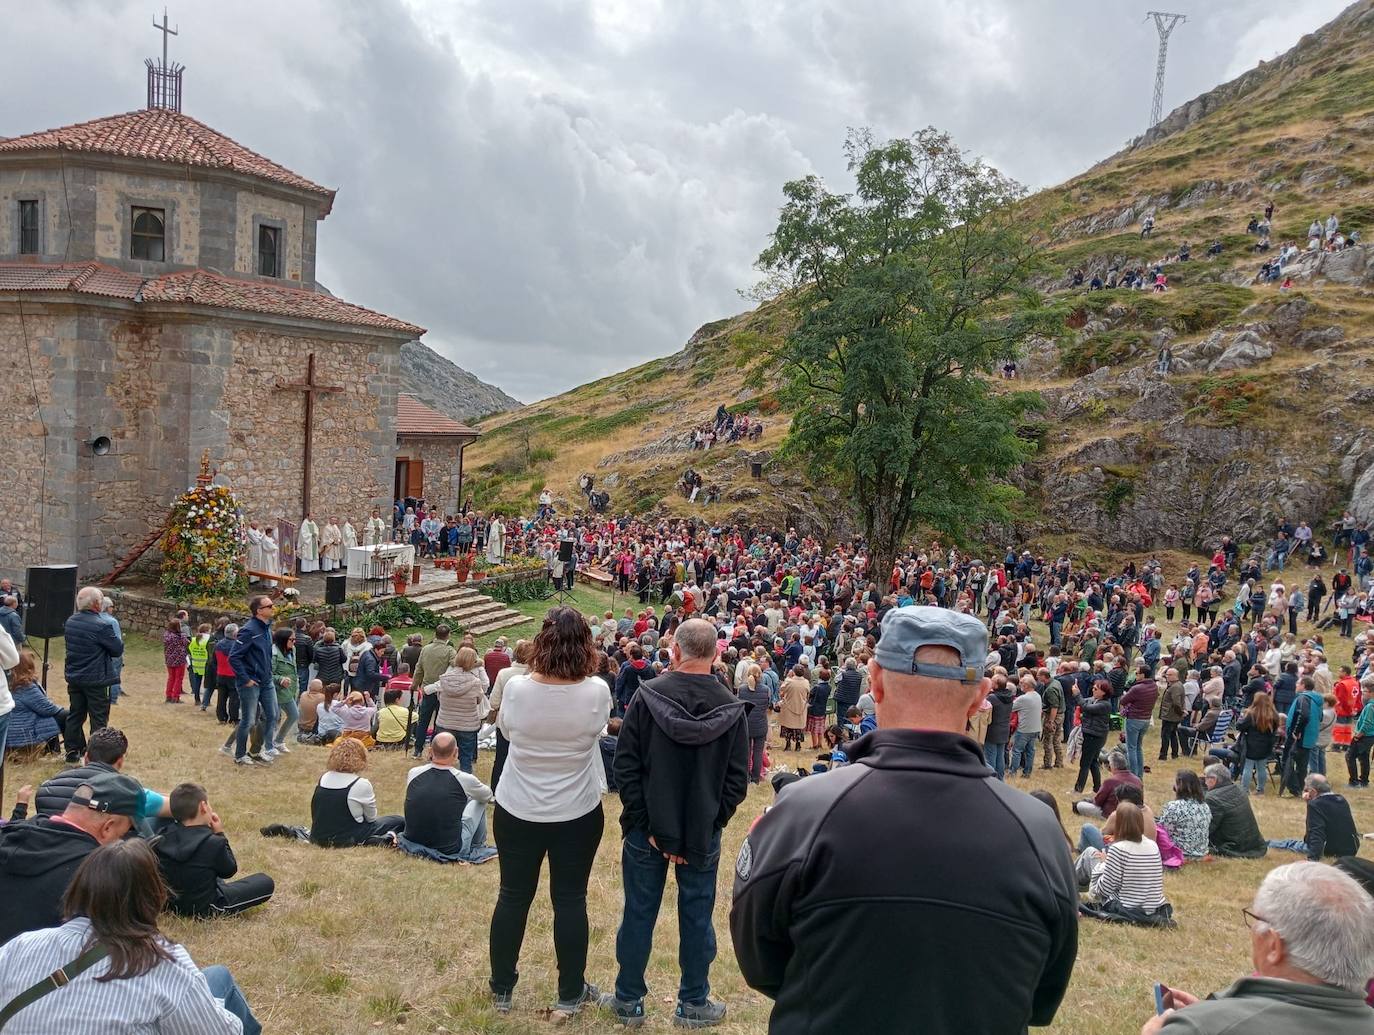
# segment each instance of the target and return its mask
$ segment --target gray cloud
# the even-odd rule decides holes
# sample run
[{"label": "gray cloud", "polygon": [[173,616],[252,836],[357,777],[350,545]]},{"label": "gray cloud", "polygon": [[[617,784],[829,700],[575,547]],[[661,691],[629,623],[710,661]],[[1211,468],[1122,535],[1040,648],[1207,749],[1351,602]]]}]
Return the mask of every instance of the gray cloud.
[{"label": "gray cloud", "polygon": [[[1154,67],[1154,31],[1135,2],[928,0],[902,6],[879,0],[374,0],[240,0],[179,3],[173,55],[188,65],[185,110],[266,155],[341,192],[320,236],[320,278],[341,296],[427,325],[430,343],[469,370],[525,399],[537,398],[675,349],[699,323],[743,308],[736,292],[754,283],[751,263],[772,228],[784,180],[813,171],[843,183],[840,144],[847,126],[870,125],[887,136],[934,124],[1031,187],[1060,182],[1113,151],[1145,127]],[[29,39],[61,43],[12,49],[1,133],[11,135],[138,107],[142,100],[142,58],[160,45],[144,5],[133,1],[67,0],[24,7]],[[1281,12],[1261,0],[1211,0],[1172,39],[1166,107],[1171,107],[1285,49],[1341,10],[1340,0],[1313,0]]]}]

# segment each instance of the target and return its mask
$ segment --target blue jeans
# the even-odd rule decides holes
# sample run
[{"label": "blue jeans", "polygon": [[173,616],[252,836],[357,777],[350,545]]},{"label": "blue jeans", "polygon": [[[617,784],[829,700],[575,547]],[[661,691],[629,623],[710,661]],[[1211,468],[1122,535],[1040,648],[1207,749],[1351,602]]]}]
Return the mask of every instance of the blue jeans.
[{"label": "blue jeans", "polygon": [[1087,847],[1091,847],[1105,851],[1106,847],[1105,841],[1099,827],[1089,823],[1081,827],[1077,848],[1080,853]]},{"label": "blue jeans", "polygon": [[244,757],[247,751],[249,734],[256,722],[261,708],[264,723],[263,740],[263,752],[274,747],[275,726],[277,715],[276,692],[270,681],[266,684],[239,688],[240,712],[236,741],[235,758]]},{"label": "blue jeans", "polygon": [[1264,794],[1268,776],[1268,770],[1265,760],[1259,759],[1246,759],[1243,764],[1240,783],[1244,790],[1249,791],[1251,775],[1254,774],[1257,782],[1257,789],[1260,794]]},{"label": "blue jeans", "polygon": [[1305,841],[1298,839],[1282,839],[1278,840],[1269,840],[1267,843],[1269,848],[1293,852],[1306,855],[1308,852],[1308,846]]},{"label": "blue jeans", "polygon": [[1018,730],[1013,736],[1011,761],[1013,773],[1019,768],[1024,776],[1030,777],[1034,770],[1036,747],[1040,737],[1040,733],[1023,733]]},{"label": "blue jeans", "polygon": [[462,848],[458,854],[448,854],[409,840],[402,833],[398,839],[398,847],[408,854],[442,863],[464,862],[478,864],[485,862],[497,856],[497,849],[487,844],[487,832],[486,809],[483,802],[469,800],[462,813]]},{"label": "blue jeans", "polygon": [[1142,747],[1143,737],[1150,724],[1150,719],[1140,719],[1126,718],[1124,722],[1126,735],[1126,747],[1129,770],[1142,780],[1144,775],[1143,751]]},{"label": "blue jeans", "polygon": [[1326,775],[1326,748],[1323,746],[1314,746],[1311,750],[1309,755],[1308,768],[1308,773],[1318,773],[1322,775]]},{"label": "blue jeans", "polygon": [[262,1027],[253,1015],[247,1002],[228,969],[218,965],[212,965],[202,970],[214,998],[222,1001],[226,1010],[241,1020],[244,1035],[260,1035]]},{"label": "blue jeans", "polygon": [[450,733],[456,739],[459,755],[459,768],[464,772],[473,773],[478,749],[478,731],[461,731],[436,726],[435,731],[436,736],[440,731]]},{"label": "blue jeans", "polygon": [[1007,744],[1003,743],[999,744],[984,743],[984,755],[987,766],[992,769],[999,780],[1003,780],[1005,777]]},{"label": "blue jeans", "polygon": [[[661,906],[669,863],[662,853],[649,844],[647,833],[638,828],[627,835],[622,844],[624,912],[616,940],[616,956],[620,967],[615,984],[615,996],[623,1002],[640,1002],[648,992],[644,975],[651,953],[654,928]],[[707,865],[679,864],[674,867],[678,893],[679,962],[681,973],[678,998],[681,1003],[702,1004],[709,996],[709,969],[718,949],[712,920],[716,894],[720,839],[718,831],[712,841],[713,855]]]},{"label": "blue jeans", "polygon": [[[201,705],[202,687],[204,680],[203,674],[197,672],[192,668],[188,666],[189,680],[193,696],[193,700],[196,705]],[[208,699],[208,689],[205,697]]]},{"label": "blue jeans", "polygon": [[282,720],[276,735],[276,744],[281,745],[287,743],[294,730],[299,731],[299,712],[298,699],[290,696],[285,704],[278,703],[278,707]]}]

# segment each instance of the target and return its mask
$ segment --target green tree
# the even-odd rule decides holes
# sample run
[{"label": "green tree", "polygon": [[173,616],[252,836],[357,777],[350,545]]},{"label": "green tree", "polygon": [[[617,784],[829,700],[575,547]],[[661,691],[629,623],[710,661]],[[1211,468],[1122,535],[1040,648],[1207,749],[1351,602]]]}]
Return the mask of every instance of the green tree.
[{"label": "green tree", "polygon": [[1002,479],[1030,457],[1034,444],[1016,434],[1026,413],[1040,406],[1037,394],[1003,389],[993,374],[1033,334],[1053,334],[1061,319],[1043,303],[1031,280],[1042,268],[1043,236],[1016,211],[1025,190],[989,166],[965,156],[945,133],[930,129],[879,145],[867,131],[851,131],[844,148],[855,183],[853,194],[832,194],[815,175],[788,183],[777,228],[757,264],[766,276],[761,292],[786,299],[797,320],[784,348],[784,400],[794,412],[785,451],[807,458],[847,490],[871,547],[873,573],[883,578],[911,532],[925,526],[962,541],[979,524],[1008,520],[1017,491]]}]

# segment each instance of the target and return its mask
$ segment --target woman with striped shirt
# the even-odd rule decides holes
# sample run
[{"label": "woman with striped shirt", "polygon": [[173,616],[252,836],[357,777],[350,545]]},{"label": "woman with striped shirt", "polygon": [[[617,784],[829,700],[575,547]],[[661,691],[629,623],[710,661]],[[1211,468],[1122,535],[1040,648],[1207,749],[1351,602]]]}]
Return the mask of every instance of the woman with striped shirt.
[{"label": "woman with striped shirt", "polygon": [[1143,810],[1131,802],[1120,802],[1115,813],[1116,821],[1115,838],[1104,852],[1099,852],[1101,864],[1094,867],[1089,889],[1092,898],[1100,904],[1114,902],[1122,907],[1153,912],[1164,904],[1162,861],[1157,844],[1145,835],[1145,823]]}]

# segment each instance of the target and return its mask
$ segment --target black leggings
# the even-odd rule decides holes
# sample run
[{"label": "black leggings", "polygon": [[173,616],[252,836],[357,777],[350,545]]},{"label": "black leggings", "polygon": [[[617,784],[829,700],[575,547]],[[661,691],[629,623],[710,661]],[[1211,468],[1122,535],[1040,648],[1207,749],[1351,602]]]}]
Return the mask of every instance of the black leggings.
[{"label": "black leggings", "polygon": [[1084,789],[1089,775],[1091,775],[1094,793],[1098,791],[1101,785],[1101,775],[1099,759],[1100,753],[1107,740],[1107,735],[1084,735],[1082,739],[1079,771],[1075,785],[1075,793],[1081,793]]},{"label": "black leggings", "polygon": [[767,734],[749,737],[750,760],[749,771],[749,778],[751,782],[758,783],[762,781],[763,759]]},{"label": "black leggings", "polygon": [[554,946],[559,975],[558,992],[560,1000],[577,999],[584,987],[589,935],[586,900],[589,878],[605,823],[601,804],[575,820],[551,823],[525,822],[496,804],[493,829],[499,852],[500,888],[490,930],[491,991],[498,993],[511,993],[518,979],[517,965],[530,907],[538,886],[541,868],[546,854],[549,860]]}]

